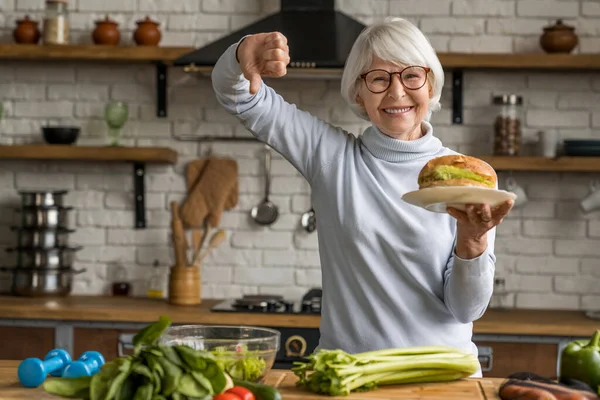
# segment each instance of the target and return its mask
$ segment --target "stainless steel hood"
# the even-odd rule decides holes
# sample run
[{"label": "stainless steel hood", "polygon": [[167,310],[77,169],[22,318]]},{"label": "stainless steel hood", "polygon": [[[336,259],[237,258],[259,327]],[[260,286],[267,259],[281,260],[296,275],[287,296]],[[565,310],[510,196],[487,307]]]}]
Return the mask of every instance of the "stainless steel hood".
[{"label": "stainless steel hood", "polygon": [[353,44],[365,25],[340,12],[335,10],[334,0],[281,0],[281,10],[192,52],[184,55],[174,61],[174,65],[188,67],[187,70],[194,70],[194,67],[213,67],[219,58],[228,47],[246,35],[256,33],[278,31],[284,34],[288,40],[291,61],[289,67],[316,70],[342,69]]}]

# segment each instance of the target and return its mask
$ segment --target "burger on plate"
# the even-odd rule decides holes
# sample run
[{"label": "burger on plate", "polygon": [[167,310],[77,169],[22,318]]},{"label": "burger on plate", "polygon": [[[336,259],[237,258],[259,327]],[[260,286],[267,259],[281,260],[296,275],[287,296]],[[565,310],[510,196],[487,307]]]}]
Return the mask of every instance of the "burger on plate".
[{"label": "burger on plate", "polygon": [[471,186],[495,189],[497,181],[497,176],[493,168],[485,162],[477,158],[463,155],[447,155],[432,159],[423,167],[419,174],[418,179],[419,189],[435,187],[444,187]]}]

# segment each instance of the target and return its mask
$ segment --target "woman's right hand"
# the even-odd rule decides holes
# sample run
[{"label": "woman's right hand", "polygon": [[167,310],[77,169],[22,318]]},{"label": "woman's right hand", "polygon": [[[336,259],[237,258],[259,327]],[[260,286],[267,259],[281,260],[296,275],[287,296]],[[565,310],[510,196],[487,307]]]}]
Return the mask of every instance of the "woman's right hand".
[{"label": "woman's right hand", "polygon": [[283,77],[287,72],[286,66],[290,63],[289,50],[287,43],[287,38],[279,32],[270,32],[251,35],[242,41],[237,50],[237,55],[241,70],[245,78],[250,81],[250,93],[253,94],[257,93],[261,84],[261,77]]}]

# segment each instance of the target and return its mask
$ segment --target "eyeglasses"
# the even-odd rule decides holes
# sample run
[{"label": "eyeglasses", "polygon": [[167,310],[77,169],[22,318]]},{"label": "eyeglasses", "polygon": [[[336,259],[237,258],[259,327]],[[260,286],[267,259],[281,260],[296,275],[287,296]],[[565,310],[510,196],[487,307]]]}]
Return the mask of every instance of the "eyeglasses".
[{"label": "eyeglasses", "polygon": [[427,80],[427,75],[430,70],[430,68],[418,66],[409,66],[398,72],[390,72],[380,69],[371,70],[359,76],[364,80],[368,90],[374,93],[381,93],[385,91],[390,87],[393,75],[398,74],[403,87],[410,90],[417,90],[424,86]]}]

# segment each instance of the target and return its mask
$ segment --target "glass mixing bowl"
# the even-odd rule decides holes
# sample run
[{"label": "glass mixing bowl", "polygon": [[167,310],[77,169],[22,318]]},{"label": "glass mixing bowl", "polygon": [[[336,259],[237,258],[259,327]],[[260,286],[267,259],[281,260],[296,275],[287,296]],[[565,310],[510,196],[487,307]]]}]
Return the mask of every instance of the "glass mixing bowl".
[{"label": "glass mixing bowl", "polygon": [[261,327],[243,326],[195,325],[183,325],[181,326],[172,326],[166,330],[158,340],[159,345],[186,345],[195,349],[207,351],[213,354],[222,368],[235,378],[253,382],[259,382],[272,367],[280,345],[280,331]]}]

